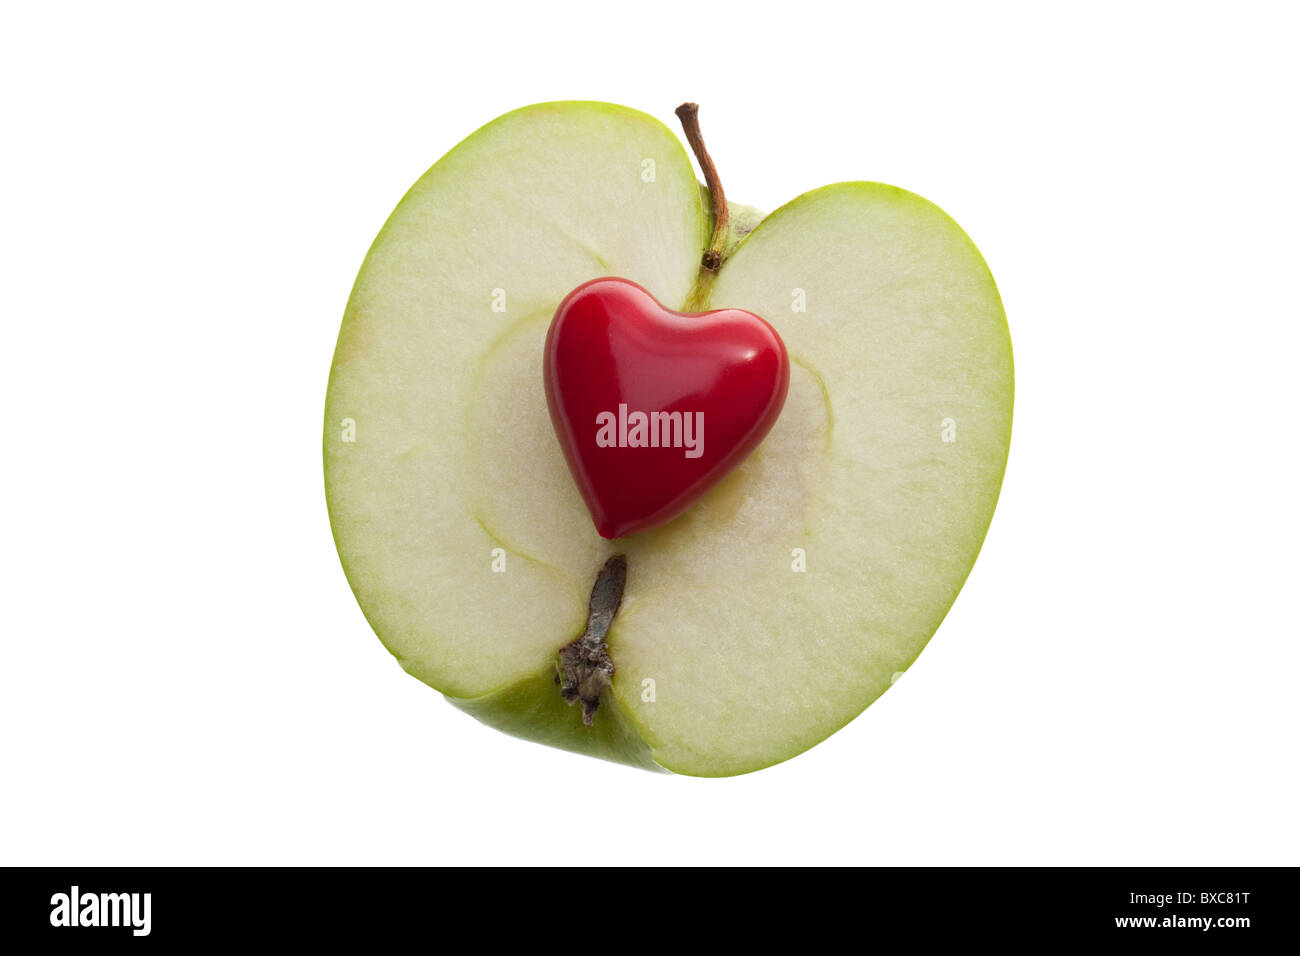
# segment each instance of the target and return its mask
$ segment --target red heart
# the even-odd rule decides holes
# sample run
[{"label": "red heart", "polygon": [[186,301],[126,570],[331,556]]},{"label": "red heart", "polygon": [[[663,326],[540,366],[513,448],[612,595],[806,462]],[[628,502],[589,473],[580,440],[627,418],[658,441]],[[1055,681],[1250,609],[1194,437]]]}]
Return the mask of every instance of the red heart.
[{"label": "red heart", "polygon": [[614,538],[646,530],[676,517],[713,486],[761,442],[781,412],[788,390],[789,368],[785,347],[775,330],[756,314],[732,309],[689,315],[664,308],[643,288],[625,279],[603,278],[580,285],[559,305],[545,343],[544,381],[551,418],[572,473],[601,537]]}]

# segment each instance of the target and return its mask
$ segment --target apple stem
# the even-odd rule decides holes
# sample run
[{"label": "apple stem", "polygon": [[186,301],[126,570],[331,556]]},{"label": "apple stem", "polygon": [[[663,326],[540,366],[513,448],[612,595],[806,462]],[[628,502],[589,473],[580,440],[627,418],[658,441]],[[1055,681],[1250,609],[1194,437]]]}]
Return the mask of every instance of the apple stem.
[{"label": "apple stem", "polygon": [[581,700],[583,725],[591,726],[603,690],[610,685],[615,670],[604,639],[620,606],[626,583],[627,559],[621,554],[609,558],[598,574],[590,596],[588,616],[584,633],[560,651],[557,668],[557,681],[561,686],[561,696],[570,705]]},{"label": "apple stem", "polygon": [[701,266],[706,272],[713,273],[720,268],[727,239],[729,220],[729,211],[719,174],[704,144],[698,117],[699,105],[690,101],[680,105],[675,111],[682,125],[686,137],[702,170],[712,203],[714,219],[714,229],[710,244],[703,255]]}]

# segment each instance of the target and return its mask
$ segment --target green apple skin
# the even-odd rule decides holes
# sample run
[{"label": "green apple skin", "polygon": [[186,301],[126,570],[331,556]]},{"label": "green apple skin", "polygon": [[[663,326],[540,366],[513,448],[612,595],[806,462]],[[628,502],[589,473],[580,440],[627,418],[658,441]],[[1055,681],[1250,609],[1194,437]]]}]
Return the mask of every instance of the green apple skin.
[{"label": "green apple skin", "polygon": [[449,702],[484,723],[513,736],[603,759],[661,772],[666,769],[655,761],[652,750],[642,737],[633,719],[614,693],[605,693],[593,725],[587,728],[582,721],[579,708],[567,706],[558,692],[554,666],[549,666],[507,688],[475,698],[445,697]]},{"label": "green apple skin", "polygon": [[[345,314],[326,403],[325,465],[331,524],[348,579],[375,632],[406,669],[480,721],[515,736],[637,767],[708,777],[750,772],[798,755],[856,717],[912,663],[941,623],[975,561],[996,504],[1009,447],[1013,393],[1011,344],[997,287],[973,243],[943,211],[912,193],[878,183],[841,183],[806,193],[769,215],[735,205],[722,270],[702,280],[697,267],[713,223],[687,156],[671,131],[647,115],[605,103],[557,103],[524,108],[486,125],[434,166],[399,205],[367,256]],[[691,511],[662,528],[611,543],[597,537],[571,483],[547,421],[540,385],[540,345],[555,304],[583,280],[610,274],[631,278],[672,307],[743,308],[765,316],[785,338],[794,368],[787,408],[763,446]],[[587,589],[605,558],[621,551],[629,560],[628,592],[608,639],[617,670],[591,728],[557,693],[555,654],[582,631]],[[491,293],[505,288],[511,300],[505,315],[488,311]],[[487,553],[508,555],[509,573],[487,573]],[[792,571],[794,549],[806,551],[807,569]],[[352,442],[339,437],[344,420],[356,423]]]}]

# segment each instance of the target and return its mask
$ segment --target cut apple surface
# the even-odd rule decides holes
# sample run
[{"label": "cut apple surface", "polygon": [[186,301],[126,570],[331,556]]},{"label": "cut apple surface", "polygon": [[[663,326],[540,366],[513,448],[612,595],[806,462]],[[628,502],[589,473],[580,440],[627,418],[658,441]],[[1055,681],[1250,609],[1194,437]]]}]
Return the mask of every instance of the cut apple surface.
[{"label": "cut apple surface", "polygon": [[[486,125],[431,168],[400,204],[370,250],[347,307],[327,396],[324,449],[330,517],[348,579],[373,628],[406,669],[481,720],[512,734],[622,762],[706,776],[748,772],[789,758],[822,740],[865,708],[914,660],[944,617],[975,560],[995,506],[1008,448],[1012,406],[1012,358],[1005,318],[994,282],[974,245],[943,211],[909,192],[874,183],[843,183],[805,194],[754,225],[754,215],[736,216],[721,269],[700,279],[712,219],[683,146],[666,126],[643,113],[600,103],[557,103],[524,108]],[[680,517],[654,530],[612,541],[600,538],[569,472],[549,418],[541,374],[546,332],[558,304],[582,282],[606,275],[631,279],[673,310],[740,309],[760,315],[780,333],[790,356],[790,385],[782,414],[755,452]],[[615,672],[589,728],[556,689],[556,654],[583,632],[593,580],[613,553],[627,556],[627,586],[607,640]]]}]

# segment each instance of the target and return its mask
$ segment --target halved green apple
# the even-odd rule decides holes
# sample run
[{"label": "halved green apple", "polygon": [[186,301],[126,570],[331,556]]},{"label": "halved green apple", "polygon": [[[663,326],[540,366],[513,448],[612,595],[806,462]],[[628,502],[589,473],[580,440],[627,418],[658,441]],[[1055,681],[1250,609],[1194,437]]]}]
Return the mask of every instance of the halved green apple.
[{"label": "halved green apple", "polygon": [[[949,609],[976,558],[994,510],[1008,453],[1014,374],[1004,310],[990,273],[973,243],[942,210],[910,192],[877,183],[841,183],[807,193],[767,216],[734,214],[722,267],[701,283],[701,253],[709,243],[713,216],[683,146],[666,126],[644,113],[601,103],[565,102],[526,107],[491,122],[452,150],[419,180],[390,217],[365,260],[346,310],[328,389],[324,447],[327,496],[336,542],[350,583],[372,627],[403,667],[482,721],[514,735],[641,766],[707,776],[744,773],[790,758],[830,735],[873,702],[918,655]],[[613,542],[599,538],[572,481],[549,420],[541,377],[543,340],[556,306],[573,287],[604,274],[632,279],[670,308],[741,308],[764,316],[782,335],[793,363],[789,395],[781,418],[758,449],[689,512],[661,528]],[[589,728],[556,687],[557,653],[583,632],[593,580],[611,554],[627,556],[627,585],[607,642],[615,673]]]}]

